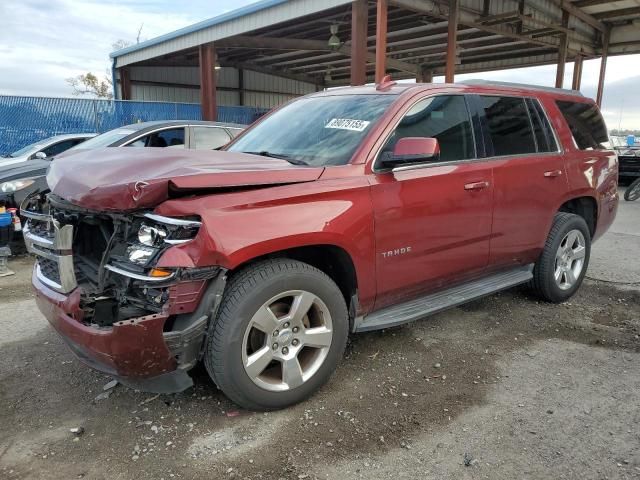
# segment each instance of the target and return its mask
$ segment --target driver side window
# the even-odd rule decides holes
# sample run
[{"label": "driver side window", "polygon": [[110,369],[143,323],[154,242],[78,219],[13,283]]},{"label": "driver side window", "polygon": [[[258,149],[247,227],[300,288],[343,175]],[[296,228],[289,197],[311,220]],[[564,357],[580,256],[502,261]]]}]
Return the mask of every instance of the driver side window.
[{"label": "driver side window", "polygon": [[440,161],[444,162],[476,158],[475,145],[470,117],[464,95],[447,95],[426,98],[415,104],[405,115],[383,148],[382,155],[391,155],[398,140],[407,137],[418,137],[437,138],[440,148]]}]

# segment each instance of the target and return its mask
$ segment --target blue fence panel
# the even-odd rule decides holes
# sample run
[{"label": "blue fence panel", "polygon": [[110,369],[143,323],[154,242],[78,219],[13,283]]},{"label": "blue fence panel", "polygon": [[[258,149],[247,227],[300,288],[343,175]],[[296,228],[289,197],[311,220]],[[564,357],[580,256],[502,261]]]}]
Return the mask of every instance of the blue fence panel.
[{"label": "blue fence panel", "polygon": [[[0,155],[12,152],[34,142],[55,135],[69,133],[101,133],[125,125],[140,122],[158,120],[201,120],[200,104],[152,102],[70,98],[22,97],[0,95]],[[266,112],[265,109],[246,107],[228,107],[220,106],[218,110],[218,120],[224,122],[250,124]]]}]

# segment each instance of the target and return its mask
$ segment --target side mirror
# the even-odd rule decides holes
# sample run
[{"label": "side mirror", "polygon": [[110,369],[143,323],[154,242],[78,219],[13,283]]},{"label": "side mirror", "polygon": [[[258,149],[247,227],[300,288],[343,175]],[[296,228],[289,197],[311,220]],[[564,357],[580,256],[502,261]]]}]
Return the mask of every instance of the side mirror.
[{"label": "side mirror", "polygon": [[35,158],[40,159],[46,159],[47,157],[46,153],[40,151],[35,154]]},{"label": "side mirror", "polygon": [[382,162],[385,168],[394,168],[402,166],[428,162],[438,161],[440,156],[440,148],[437,138],[415,137],[406,137],[398,140],[393,150],[393,153]]}]

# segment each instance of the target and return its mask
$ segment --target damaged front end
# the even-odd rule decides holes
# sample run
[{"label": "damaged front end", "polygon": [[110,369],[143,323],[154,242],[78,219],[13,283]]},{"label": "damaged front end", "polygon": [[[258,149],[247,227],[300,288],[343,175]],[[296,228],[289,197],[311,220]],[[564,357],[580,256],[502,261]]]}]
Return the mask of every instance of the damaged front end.
[{"label": "damaged front end", "polygon": [[192,241],[202,226],[198,218],[175,218],[159,216],[147,211],[125,213],[92,211],[77,206],[52,194],[37,194],[26,199],[22,206],[22,214],[27,220],[23,231],[27,250],[37,256],[33,279],[38,305],[47,318],[79,357],[91,366],[114,376],[138,389],[160,393],[181,391],[193,384],[186,372],[201,358],[208,320],[215,314],[224,286],[226,270],[218,267],[188,267],[158,268],[158,261],[170,248]]}]

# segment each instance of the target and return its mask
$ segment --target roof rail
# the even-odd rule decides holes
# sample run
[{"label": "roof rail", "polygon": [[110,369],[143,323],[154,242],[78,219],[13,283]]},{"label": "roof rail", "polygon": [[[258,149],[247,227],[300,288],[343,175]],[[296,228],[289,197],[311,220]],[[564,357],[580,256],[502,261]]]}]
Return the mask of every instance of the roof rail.
[{"label": "roof rail", "polygon": [[518,83],[486,80],[478,79],[469,79],[458,83],[469,85],[478,85],[499,86],[515,88],[524,88],[550,92],[555,93],[559,93],[559,92],[582,97],[583,95],[580,91],[576,90],[542,86],[536,85]]}]

